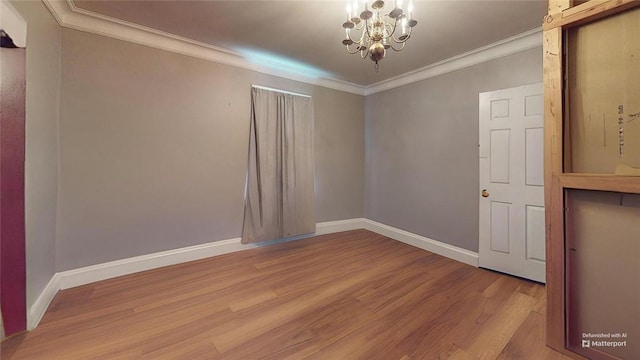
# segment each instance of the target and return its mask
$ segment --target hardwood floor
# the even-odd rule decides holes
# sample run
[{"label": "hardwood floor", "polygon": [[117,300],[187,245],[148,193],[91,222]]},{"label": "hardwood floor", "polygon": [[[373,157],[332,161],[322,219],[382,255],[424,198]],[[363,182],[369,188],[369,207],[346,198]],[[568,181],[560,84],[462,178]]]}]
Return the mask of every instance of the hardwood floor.
[{"label": "hardwood floor", "polygon": [[569,359],[544,345],[545,291],[541,285],[469,266],[410,246],[365,230],[357,230],[258,248],[117,278],[62,291],[55,298],[40,324],[34,331],[6,340],[1,346],[3,360],[42,359],[368,359]]}]

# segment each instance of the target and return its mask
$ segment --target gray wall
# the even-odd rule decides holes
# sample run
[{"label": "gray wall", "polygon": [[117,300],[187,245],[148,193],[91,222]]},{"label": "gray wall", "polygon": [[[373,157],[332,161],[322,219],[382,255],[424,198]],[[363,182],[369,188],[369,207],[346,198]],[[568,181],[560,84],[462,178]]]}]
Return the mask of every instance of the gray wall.
[{"label": "gray wall", "polygon": [[315,103],[315,117],[317,213],[319,222],[363,216],[364,195],[364,97],[301,83],[69,29],[63,29],[60,113],[60,174],[56,252],[56,270],[61,271],[117,259],[241,236],[243,215],[243,196],[247,157],[251,84],[258,84],[312,95]]},{"label": "gray wall", "polygon": [[27,86],[27,202],[28,301],[31,306],[54,272],[144,254],[241,236],[241,226],[251,83],[311,94],[315,103],[316,178],[318,222],[365,217],[477,252],[478,114],[478,93],[541,81],[541,49],[539,48],[365,97],[275,77],[59,27],[41,2],[17,2],[13,4],[29,22]]},{"label": "gray wall", "polygon": [[369,96],[365,100],[366,136],[365,217],[395,227],[472,251],[478,252],[478,185],[479,181],[478,148],[478,93],[542,82],[542,49],[536,48]]},{"label": "gray wall", "polygon": [[13,1],[12,4],[27,22],[28,32],[27,36],[26,105],[26,118],[25,201],[27,276],[27,306],[31,307],[55,272],[54,258],[58,177],[58,139],[57,135],[58,117],[58,100],[61,36],[60,28],[43,3],[32,1]]}]

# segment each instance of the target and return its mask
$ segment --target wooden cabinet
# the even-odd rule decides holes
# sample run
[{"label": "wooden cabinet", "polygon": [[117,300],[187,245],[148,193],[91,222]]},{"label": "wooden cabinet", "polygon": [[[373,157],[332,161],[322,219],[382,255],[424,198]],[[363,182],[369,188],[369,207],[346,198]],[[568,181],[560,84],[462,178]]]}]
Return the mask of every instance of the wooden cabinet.
[{"label": "wooden cabinet", "polygon": [[[595,359],[625,359],[640,352],[640,310],[637,305],[640,301],[640,234],[640,109],[640,1],[614,0],[597,0],[574,2],[563,0],[549,0],[549,14],[545,17],[543,29],[545,112],[545,188],[547,251],[547,344],[557,350],[578,358],[582,356]],[[634,334],[635,339],[628,338],[629,334]]]}]

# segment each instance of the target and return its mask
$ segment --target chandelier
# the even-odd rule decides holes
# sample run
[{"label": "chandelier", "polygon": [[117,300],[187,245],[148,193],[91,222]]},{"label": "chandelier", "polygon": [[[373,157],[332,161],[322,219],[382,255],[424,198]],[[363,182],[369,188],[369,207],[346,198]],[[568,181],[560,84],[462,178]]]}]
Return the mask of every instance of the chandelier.
[{"label": "chandelier", "polygon": [[346,47],[348,54],[355,54],[359,53],[362,59],[368,56],[375,64],[375,70],[378,71],[378,62],[384,58],[388,48],[398,52],[404,49],[405,44],[417,22],[413,17],[413,1],[409,0],[406,14],[402,7],[402,0],[395,0],[393,9],[388,13],[384,13],[385,1],[379,0],[373,1],[369,9],[369,1],[364,0],[364,9],[358,16],[358,8],[360,0],[347,0],[347,20],[343,25],[346,35],[342,43]]}]

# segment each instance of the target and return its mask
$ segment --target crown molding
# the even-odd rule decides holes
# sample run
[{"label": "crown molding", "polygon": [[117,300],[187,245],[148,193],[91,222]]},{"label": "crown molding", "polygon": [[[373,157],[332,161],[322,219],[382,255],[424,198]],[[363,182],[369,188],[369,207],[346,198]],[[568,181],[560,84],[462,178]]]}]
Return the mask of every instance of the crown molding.
[{"label": "crown molding", "polygon": [[475,65],[492,60],[534,48],[542,46],[542,28],[540,27],[473,50],[429,65],[386,80],[381,81],[365,87],[364,92],[365,96],[402,86]]},{"label": "crown molding", "polygon": [[232,66],[305,83],[365,96],[402,86],[499,58],[537,47],[542,46],[542,28],[534,29],[477,49],[467,52],[377,83],[365,86],[330,78],[317,78],[275,69],[266,65],[248,61],[239,53],[172,34],[81,9],[75,6],[72,0],[42,0],[59,24],[64,27],[122,40],[176,53]]},{"label": "crown molding", "polygon": [[361,95],[364,95],[364,87],[359,85],[334,79],[312,77],[301,74],[275,69],[267,65],[247,61],[242,55],[236,52],[147,27],[124,21],[111,17],[99,14],[76,7],[71,0],[42,0],[46,6],[60,25],[67,28],[113,38],[176,53],[232,66],[305,83]]}]

